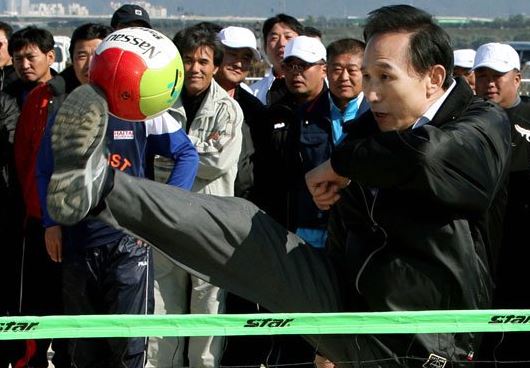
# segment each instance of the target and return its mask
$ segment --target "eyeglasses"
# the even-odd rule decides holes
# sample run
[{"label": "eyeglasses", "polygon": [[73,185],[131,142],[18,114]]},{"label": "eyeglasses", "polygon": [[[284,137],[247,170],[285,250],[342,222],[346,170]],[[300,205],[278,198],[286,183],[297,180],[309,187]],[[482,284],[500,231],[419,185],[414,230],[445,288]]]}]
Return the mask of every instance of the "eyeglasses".
[{"label": "eyeglasses", "polygon": [[284,72],[293,73],[302,73],[308,69],[314,66],[319,65],[324,65],[324,63],[282,63],[282,68]]}]

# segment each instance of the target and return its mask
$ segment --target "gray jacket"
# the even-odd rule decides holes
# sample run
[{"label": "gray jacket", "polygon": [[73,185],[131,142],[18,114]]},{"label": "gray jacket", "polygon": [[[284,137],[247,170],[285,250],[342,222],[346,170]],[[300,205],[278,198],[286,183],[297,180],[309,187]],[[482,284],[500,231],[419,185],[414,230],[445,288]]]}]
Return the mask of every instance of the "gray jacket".
[{"label": "gray jacket", "polygon": [[[224,196],[234,196],[234,183],[237,173],[237,166],[242,144],[242,135],[241,128],[243,121],[243,113],[238,103],[227,94],[213,79],[211,86],[190,126],[188,136],[196,148],[199,154],[199,167],[192,191],[202,193]],[[172,115],[185,126],[186,122],[186,114],[180,97],[169,111]]]}]

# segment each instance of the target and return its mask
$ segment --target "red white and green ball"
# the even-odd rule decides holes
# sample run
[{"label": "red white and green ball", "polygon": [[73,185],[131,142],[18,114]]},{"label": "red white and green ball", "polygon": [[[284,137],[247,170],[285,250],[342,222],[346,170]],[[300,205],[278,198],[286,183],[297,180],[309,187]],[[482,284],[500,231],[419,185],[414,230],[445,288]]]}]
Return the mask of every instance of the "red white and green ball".
[{"label": "red white and green ball", "polygon": [[97,48],[91,62],[89,72],[90,83],[94,84],[103,90],[106,96],[110,113],[122,119],[132,121],[142,121],[160,115],[174,104],[182,89],[184,72],[181,56],[172,41],[161,33],[151,29],[138,27],[133,27],[116,31],[107,36]]}]

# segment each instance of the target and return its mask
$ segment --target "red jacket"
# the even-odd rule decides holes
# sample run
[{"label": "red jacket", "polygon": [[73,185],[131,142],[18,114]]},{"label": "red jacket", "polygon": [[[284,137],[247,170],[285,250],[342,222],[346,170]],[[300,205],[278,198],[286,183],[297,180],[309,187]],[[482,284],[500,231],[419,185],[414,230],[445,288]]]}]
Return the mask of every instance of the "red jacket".
[{"label": "red jacket", "polygon": [[28,217],[41,218],[41,212],[37,187],[36,176],[36,163],[42,137],[47,124],[48,114],[48,105],[53,95],[47,83],[43,83],[34,88],[28,95],[22,107],[15,133],[14,149],[17,174],[21,185],[25,204]]}]

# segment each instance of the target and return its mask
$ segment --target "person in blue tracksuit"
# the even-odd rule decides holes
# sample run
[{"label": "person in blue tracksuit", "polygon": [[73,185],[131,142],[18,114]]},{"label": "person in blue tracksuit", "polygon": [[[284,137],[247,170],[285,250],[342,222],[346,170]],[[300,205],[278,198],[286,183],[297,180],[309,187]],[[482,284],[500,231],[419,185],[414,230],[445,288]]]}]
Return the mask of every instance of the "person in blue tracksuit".
[{"label": "person in blue tracksuit", "polygon": [[[121,231],[116,230],[97,220],[87,219],[69,227],[58,226],[48,215],[45,195],[54,165],[51,143],[51,131],[56,115],[50,112],[38,154],[36,173],[47,251],[53,261],[63,263],[63,295],[66,314],[144,314],[153,312],[153,287],[152,250],[147,244]],[[198,154],[178,122],[167,113],[144,122],[128,122],[109,115],[109,127],[106,133],[109,155],[109,166],[128,174],[139,177],[146,177],[149,158],[156,154],[173,159],[175,163],[167,183],[185,189],[191,189],[198,166]],[[144,367],[146,338],[126,339],[73,339],[70,345],[72,364],[77,367]],[[71,54],[77,83],[83,84],[88,83],[88,67],[93,51],[101,41],[95,26],[87,25],[78,28],[72,38]]]},{"label": "person in blue tracksuit", "polygon": [[[54,98],[53,104],[48,105],[46,127],[39,149],[35,171],[47,253],[54,262],[62,262],[62,285],[65,313],[70,314],[94,314],[119,313],[144,314],[152,311],[152,291],[153,287],[151,249],[143,243],[98,221],[90,220],[83,221],[71,227],[61,227],[48,217],[45,195],[54,164],[50,136],[56,113],[66,94],[81,84],[88,84],[88,67],[94,51],[105,36],[111,32],[110,28],[100,24],[88,23],[77,28],[72,35],[70,51],[73,71],[70,78],[58,75],[58,83],[63,86],[62,98]],[[199,158],[186,135],[180,128],[180,124],[167,114],[141,124],[128,122],[113,117],[109,118],[109,127],[107,134],[110,156],[109,165],[131,175],[144,177],[148,157],[155,153],[174,159],[176,163],[167,184],[189,189],[194,180]],[[143,367],[146,338],[130,339],[71,340],[70,345],[72,365],[78,367]]]},{"label": "person in blue tracksuit", "polygon": [[[96,220],[86,219],[73,226],[62,228],[62,249],[51,255],[58,262],[63,261],[63,285],[66,313],[71,314],[144,314],[153,312],[153,276],[151,248],[142,241]],[[175,164],[167,183],[181,188],[190,189],[196,174],[198,159],[197,152],[180,126],[168,113],[140,124],[128,122],[109,115],[107,137],[109,153],[109,166],[137,177],[146,177],[146,159],[156,154],[174,159]],[[129,367],[143,367],[146,339],[142,338],[125,339],[81,339],[73,342],[72,359],[78,367],[112,367],[122,363]],[[50,120],[39,154],[38,169],[39,191],[44,210],[48,180],[53,170],[49,133],[54,120]],[[43,224],[49,232],[50,228],[58,227],[45,212]]]},{"label": "person in blue tracksuit", "polygon": [[[63,284],[65,307],[68,314],[144,314],[153,312],[153,286],[152,251],[149,245],[138,239],[113,228],[97,220],[87,219],[71,227],[62,227],[62,249],[51,250],[50,256],[59,262],[63,261]],[[109,152],[109,166],[134,176],[146,177],[146,159],[154,154],[175,159],[175,164],[167,183],[181,188],[190,189],[196,173],[198,161],[197,152],[177,122],[168,113],[140,124],[124,121],[109,115],[109,127],[106,135]],[[143,367],[145,358],[146,338],[131,338],[127,339],[80,339],[72,343],[72,360],[80,367],[114,367],[123,364],[128,367]],[[53,161],[51,157],[50,130],[54,120],[50,120],[41,146],[37,171],[42,208],[45,209],[45,195],[49,178],[53,169]],[[44,210],[43,222],[47,232],[57,227]]]}]

